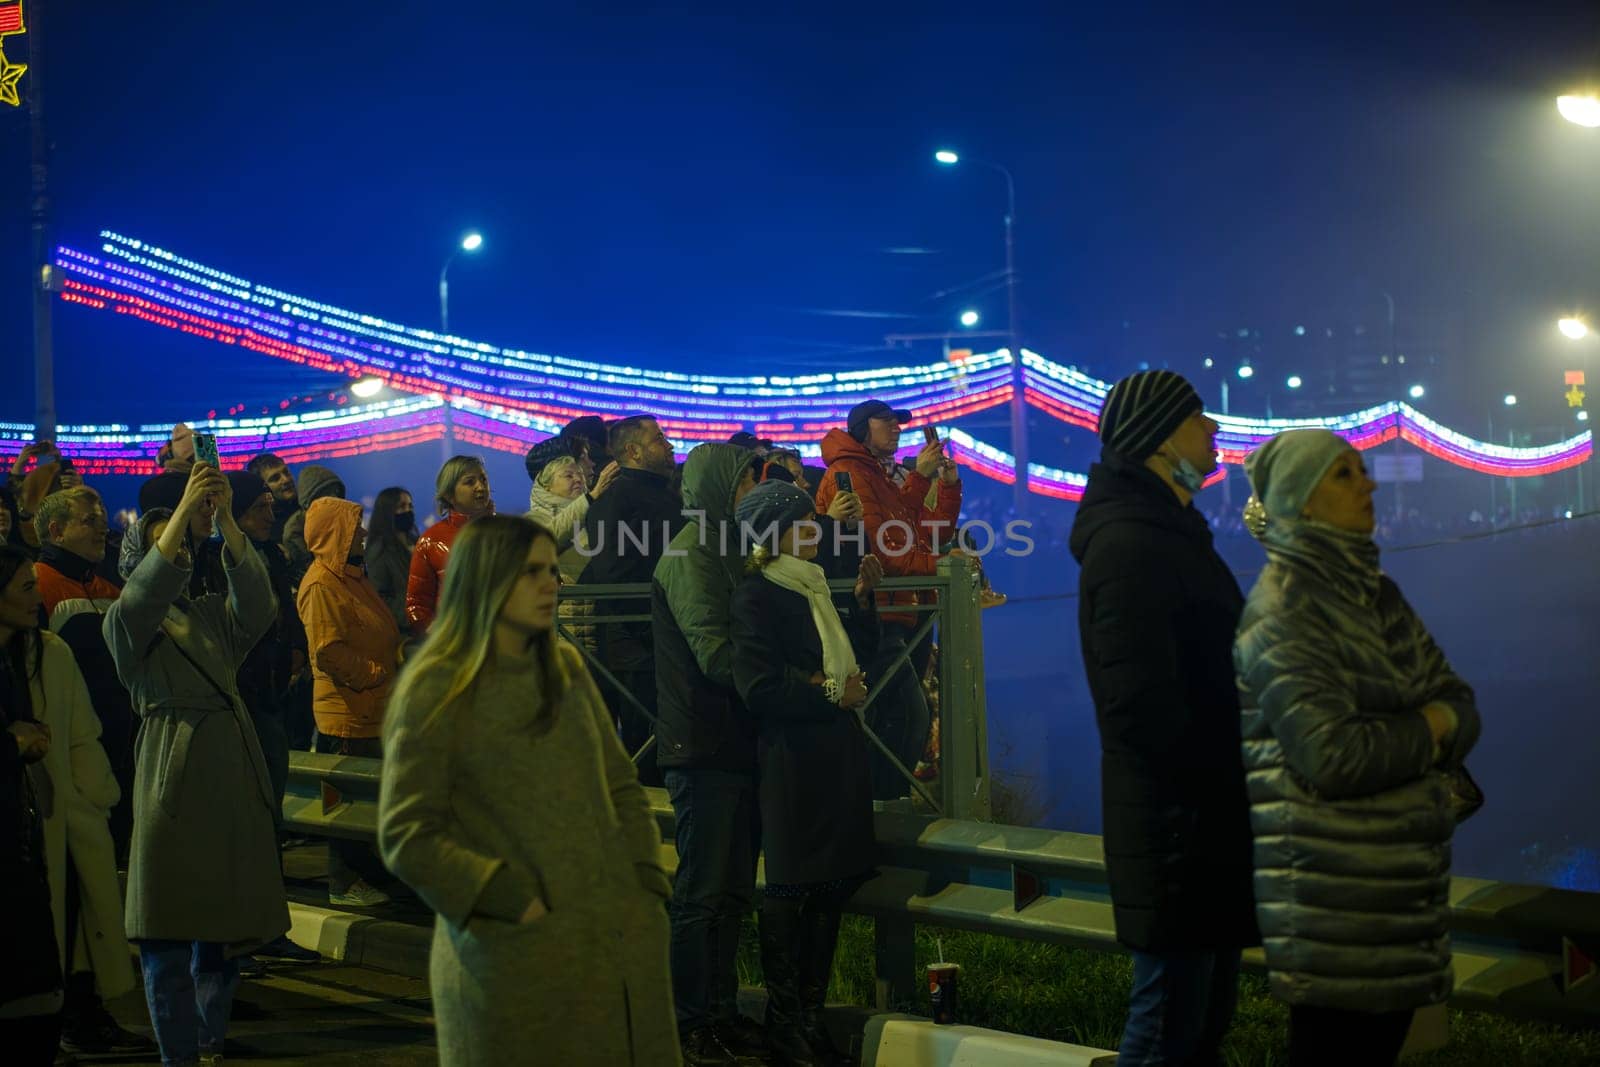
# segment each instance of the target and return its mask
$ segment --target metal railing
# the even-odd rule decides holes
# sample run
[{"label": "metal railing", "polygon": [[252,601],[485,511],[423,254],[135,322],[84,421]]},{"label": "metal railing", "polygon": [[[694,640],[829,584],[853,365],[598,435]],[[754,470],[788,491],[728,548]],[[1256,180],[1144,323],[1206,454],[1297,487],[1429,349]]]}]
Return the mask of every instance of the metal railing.
[{"label": "metal railing", "polygon": [[[974,560],[960,556],[941,557],[935,576],[884,579],[877,588],[884,592],[905,591],[934,594],[934,604],[894,605],[886,613],[919,616],[919,622],[904,651],[870,682],[867,702],[855,712],[869,743],[896,768],[910,790],[933,812],[953,818],[988,819],[991,811],[979,576]],[[938,793],[936,798],[869,726],[868,711],[898,683],[899,672],[912,670],[912,652],[931,635],[936,624],[940,649],[938,721],[940,739]],[[604,661],[573,628],[593,627],[602,643],[607,626],[650,623],[651,614],[599,614],[559,620],[561,633],[579,650],[604,695],[619,698],[654,725],[656,717],[616,676]],[[649,584],[573,585],[560,587],[560,600],[594,603],[649,600]],[[849,593],[854,581],[847,579],[829,582],[835,593]],[[652,749],[654,735],[632,756],[636,765]]]},{"label": "metal railing", "polygon": [[[914,927],[920,924],[1097,950],[1122,951],[1116,941],[1101,842],[1097,836],[887,810],[875,815],[879,875],[856,894],[848,909],[874,919],[878,1007],[890,1010],[918,1002],[918,984],[914,961]],[[1448,915],[1455,946],[1456,1006],[1591,1026],[1600,1025],[1600,978],[1574,982],[1569,946],[1591,954],[1600,943],[1600,894],[1454,877]],[[380,761],[294,752],[284,813],[287,823],[300,832],[371,840],[375,832]],[[650,788],[647,792],[665,842],[673,837],[673,812],[664,791]],[[1260,950],[1246,953],[1246,966],[1262,970]],[[664,845],[661,857],[670,870],[675,866],[675,852]]]}]

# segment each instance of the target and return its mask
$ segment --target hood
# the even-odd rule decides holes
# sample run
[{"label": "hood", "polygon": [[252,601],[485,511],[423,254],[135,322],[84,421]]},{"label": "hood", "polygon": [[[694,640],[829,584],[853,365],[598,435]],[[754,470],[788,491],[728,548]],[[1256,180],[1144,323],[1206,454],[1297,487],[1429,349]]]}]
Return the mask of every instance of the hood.
[{"label": "hood", "polygon": [[685,509],[704,510],[708,527],[733,519],[735,493],[744,472],[757,457],[750,450],[723,443],[707,443],[694,448],[687,456],[682,469],[682,493]]},{"label": "hood", "polygon": [[557,513],[573,503],[582,497],[572,498],[561,496],[535,483],[531,490],[530,497],[530,510],[553,517]]},{"label": "hood", "polygon": [[332,497],[343,499],[346,491],[343,481],[333,472],[325,467],[313,465],[302,468],[297,480],[297,493],[300,506],[307,508],[317,499]]},{"label": "hood", "polygon": [[1169,487],[1153,471],[1103,450],[1101,461],[1091,467],[1085,492],[1077,511],[1069,541],[1071,555],[1081,564],[1093,538],[1108,526],[1118,523],[1131,522],[1168,529],[1190,536],[1210,540],[1210,529],[1203,516],[1191,506],[1182,505]]},{"label": "hood", "polygon": [[315,559],[337,574],[344,573],[362,513],[362,506],[358,503],[325,497],[314,502],[307,510],[305,533],[307,546]]},{"label": "hood", "polygon": [[135,523],[125,531],[119,555],[118,572],[124,580],[128,580],[154,544],[149,535],[150,528],[158,521],[170,519],[174,512],[162,507],[155,507],[144,512]]},{"label": "hood", "polygon": [[821,453],[825,464],[831,467],[837,461],[844,458],[854,458],[876,466],[880,465],[878,459],[865,445],[854,438],[844,429],[836,428],[828,431],[821,443]]}]

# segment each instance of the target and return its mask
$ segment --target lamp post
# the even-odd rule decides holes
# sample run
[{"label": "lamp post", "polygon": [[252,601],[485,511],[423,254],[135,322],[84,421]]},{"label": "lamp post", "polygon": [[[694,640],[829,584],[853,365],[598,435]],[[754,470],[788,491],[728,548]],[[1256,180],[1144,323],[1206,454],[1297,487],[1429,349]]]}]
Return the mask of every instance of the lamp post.
[{"label": "lamp post", "polygon": [[483,237],[478,232],[471,232],[464,236],[459,245],[445,260],[440,272],[439,283],[441,333],[447,334],[449,329],[448,322],[448,306],[449,298],[448,271],[455,258],[462,252],[475,252],[483,245]]},{"label": "lamp post", "polygon": [[[1016,469],[1014,488],[1014,509],[1019,517],[1025,516],[1029,505],[1028,472],[1029,455],[1025,380],[1018,324],[1014,254],[1015,191],[1013,175],[1005,166],[982,160],[970,159],[966,162],[996,171],[1005,178],[1007,191],[1007,209],[1004,217],[1005,271],[1007,289],[1009,346],[1012,358],[1011,430]],[[961,162],[959,154],[952,150],[942,149],[935,153],[935,162],[945,166],[954,166]]]}]

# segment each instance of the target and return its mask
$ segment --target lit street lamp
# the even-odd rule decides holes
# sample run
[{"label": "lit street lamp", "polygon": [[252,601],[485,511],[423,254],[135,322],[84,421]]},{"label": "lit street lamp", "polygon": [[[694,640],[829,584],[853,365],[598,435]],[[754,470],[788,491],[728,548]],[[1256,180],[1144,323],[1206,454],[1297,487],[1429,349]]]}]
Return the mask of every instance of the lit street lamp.
[{"label": "lit street lamp", "polygon": [[1600,127],[1600,95],[1592,93],[1584,95],[1562,95],[1557,98],[1557,108],[1562,117],[1568,121],[1578,125],[1591,128]]},{"label": "lit street lamp", "polygon": [[1504,405],[1508,407],[1516,406],[1518,402],[1517,396],[1513,394],[1507,394],[1504,398]]},{"label": "lit street lamp", "polygon": [[1303,379],[1298,375],[1291,375],[1286,382],[1287,387],[1292,390],[1297,390],[1301,388],[1303,384]]},{"label": "lit street lamp", "polygon": [[[1001,165],[978,159],[968,159],[969,163],[999,172],[1006,179],[1007,207],[1004,219],[1006,285],[1007,289],[1009,346],[1012,359],[1012,394],[1011,403],[1012,443],[1015,456],[1014,506],[1018,516],[1026,514],[1029,505],[1027,408],[1025,398],[1025,381],[1017,313],[1014,250],[1015,188],[1012,173]],[[934,153],[935,162],[944,166],[954,166],[961,162],[960,154],[950,149],[940,149]]]},{"label": "lit street lamp", "polygon": [[1253,367],[1248,364],[1243,364],[1237,370],[1237,376],[1242,380],[1249,380],[1254,376],[1255,372]]},{"label": "lit street lamp", "polygon": [[1425,395],[1425,388],[1420,384],[1415,384],[1409,387],[1408,393],[1409,397],[1414,400],[1421,400]]},{"label": "lit street lamp", "polygon": [[377,395],[384,387],[384,379],[377,377],[365,377],[353,383],[350,387],[351,394],[361,399],[369,399]]},{"label": "lit street lamp", "polygon": [[1557,325],[1560,332],[1567,338],[1574,341],[1583,339],[1591,333],[1588,325],[1583,319],[1575,317],[1564,317],[1559,320]]},{"label": "lit street lamp", "polygon": [[958,320],[963,327],[970,328],[977,326],[980,321],[980,316],[978,312],[974,310],[967,310],[962,312]]},{"label": "lit street lamp", "polygon": [[455,258],[463,251],[471,253],[480,249],[483,243],[483,236],[476,232],[471,232],[464,236],[459,245],[446,259],[440,272],[439,287],[441,333],[448,334],[448,304],[449,300],[448,271]]}]

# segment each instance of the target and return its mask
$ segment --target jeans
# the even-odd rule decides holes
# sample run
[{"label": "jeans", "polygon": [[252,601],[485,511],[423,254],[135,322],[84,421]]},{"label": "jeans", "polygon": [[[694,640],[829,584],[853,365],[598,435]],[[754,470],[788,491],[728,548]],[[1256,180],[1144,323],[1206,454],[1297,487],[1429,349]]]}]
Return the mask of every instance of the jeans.
[{"label": "jeans", "polygon": [[218,1055],[222,1054],[228,1023],[239,978],[237,961],[223,958],[223,946],[218,943],[147,940],[138,943],[149,1011],[165,1067],[197,1063],[200,1054]]},{"label": "jeans", "polygon": [[1343,1064],[1357,1064],[1386,1067],[1395,1063],[1410,1028],[1414,1013],[1411,1009],[1382,1013],[1371,1013],[1305,1005],[1290,1008],[1290,1067],[1332,1067]]},{"label": "jeans", "polygon": [[676,817],[675,844],[680,859],[671,902],[671,974],[679,1030],[685,1034],[714,1023],[732,1023],[738,1016],[736,958],[742,920],[753,908],[757,854],[759,850],[759,813],[753,775],[722,771],[667,769],[664,776]]},{"label": "jeans", "polygon": [[[375,885],[388,880],[385,868],[372,845],[340,838],[330,838],[328,842],[329,884],[330,894],[346,893],[359,879]],[[319,733],[315,736],[315,752],[365,758],[382,759],[382,738],[346,738]]]},{"label": "jeans", "polygon": [[[931,640],[926,639],[913,651],[908,662],[899,668],[888,688],[876,699],[866,712],[867,725],[909,771],[914,771],[924,752],[931,723],[931,714],[921,680],[931,654]],[[873,799],[888,800],[911,795],[911,786],[889,760],[874,747],[871,755],[870,770]],[[906,648],[914,629],[901,624],[885,623],[882,627],[879,649],[867,671],[869,684],[876,684],[890,663]]]},{"label": "jeans", "polygon": [[1134,977],[1129,1014],[1118,1052],[1118,1063],[1124,1067],[1143,1067],[1147,1065],[1208,1065],[1220,1063],[1220,1045],[1233,1017],[1241,953],[1236,949],[1223,951],[1133,952]]}]

